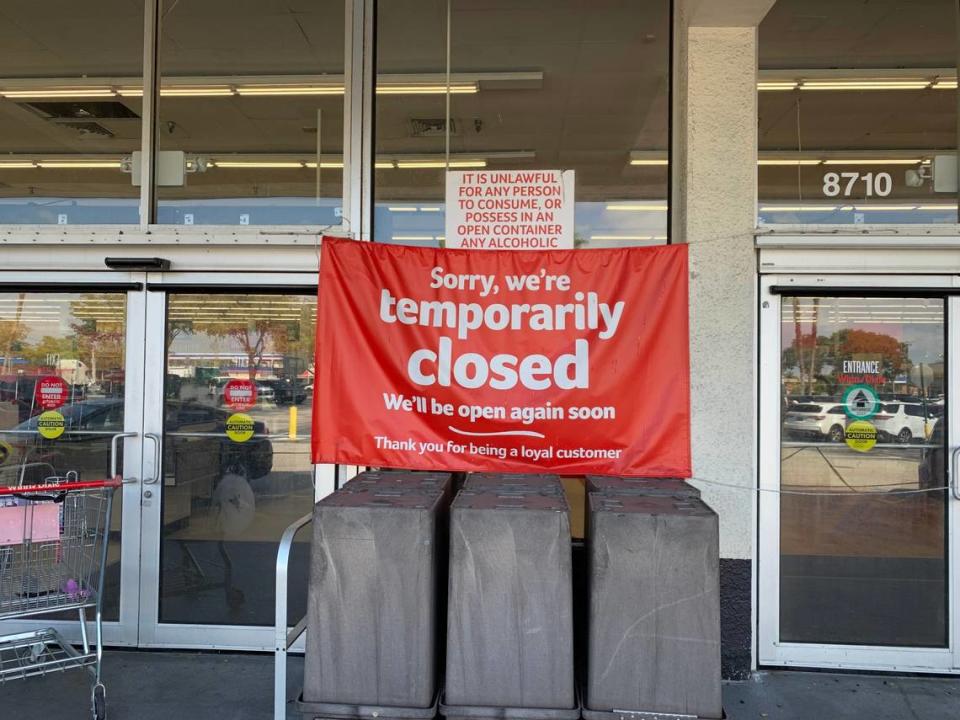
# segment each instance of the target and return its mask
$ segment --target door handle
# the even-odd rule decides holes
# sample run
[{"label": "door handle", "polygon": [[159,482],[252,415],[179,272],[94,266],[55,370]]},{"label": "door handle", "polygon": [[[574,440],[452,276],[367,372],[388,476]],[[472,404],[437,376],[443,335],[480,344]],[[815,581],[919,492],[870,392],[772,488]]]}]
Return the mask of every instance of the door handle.
[{"label": "door handle", "polygon": [[154,445],[154,471],[152,477],[143,481],[145,485],[157,484],[159,482],[161,470],[160,467],[160,454],[161,440],[158,434],[152,433],[145,433],[144,438],[152,441]]},{"label": "door handle", "polygon": [[[120,474],[118,471],[118,445],[120,440],[131,437],[135,437],[139,434],[135,432],[122,432],[112,436],[111,440],[110,455],[110,478],[116,478]],[[124,479],[124,483],[136,482],[136,478],[132,479]]]},{"label": "door handle", "polygon": [[960,446],[954,448],[951,452],[948,483],[952,494],[955,499],[960,500],[960,485],[958,485],[959,478],[958,477],[958,456],[960,456]]}]

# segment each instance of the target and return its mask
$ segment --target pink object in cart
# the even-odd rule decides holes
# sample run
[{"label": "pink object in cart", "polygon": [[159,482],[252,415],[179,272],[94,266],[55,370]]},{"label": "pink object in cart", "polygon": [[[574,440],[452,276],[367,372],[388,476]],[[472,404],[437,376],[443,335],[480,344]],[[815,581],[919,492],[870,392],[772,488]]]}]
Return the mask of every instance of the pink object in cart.
[{"label": "pink object in cart", "polygon": [[52,503],[36,503],[27,505],[0,507],[0,545],[16,545],[29,541],[34,543],[54,540],[58,540],[60,536],[60,519],[59,506]]}]

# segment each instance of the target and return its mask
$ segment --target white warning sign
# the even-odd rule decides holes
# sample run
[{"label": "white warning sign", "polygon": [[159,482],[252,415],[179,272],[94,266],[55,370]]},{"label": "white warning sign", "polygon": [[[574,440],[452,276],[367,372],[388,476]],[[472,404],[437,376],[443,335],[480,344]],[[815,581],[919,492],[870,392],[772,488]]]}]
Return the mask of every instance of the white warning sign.
[{"label": "white warning sign", "polygon": [[525,170],[519,171],[484,170],[480,171],[451,171],[446,174],[446,205],[445,244],[447,248],[532,250],[573,249],[574,243],[575,173],[571,170]]}]

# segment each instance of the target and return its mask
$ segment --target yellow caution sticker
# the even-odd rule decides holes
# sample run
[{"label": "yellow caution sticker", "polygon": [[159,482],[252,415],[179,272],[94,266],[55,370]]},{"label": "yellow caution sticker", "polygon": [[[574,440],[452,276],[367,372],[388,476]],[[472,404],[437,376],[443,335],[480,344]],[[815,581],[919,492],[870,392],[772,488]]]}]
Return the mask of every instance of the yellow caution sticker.
[{"label": "yellow caution sticker", "polygon": [[859,420],[850,423],[846,428],[845,433],[845,442],[852,449],[859,452],[867,452],[873,448],[877,441],[877,428],[871,423],[864,420]]},{"label": "yellow caution sticker", "polygon": [[60,437],[65,431],[65,420],[63,415],[56,411],[45,411],[38,416],[37,423],[37,429],[40,435],[47,439],[55,439]]},{"label": "yellow caution sticker", "polygon": [[248,441],[254,435],[254,421],[250,416],[244,413],[234,413],[226,420],[226,433],[230,440],[240,443]]}]

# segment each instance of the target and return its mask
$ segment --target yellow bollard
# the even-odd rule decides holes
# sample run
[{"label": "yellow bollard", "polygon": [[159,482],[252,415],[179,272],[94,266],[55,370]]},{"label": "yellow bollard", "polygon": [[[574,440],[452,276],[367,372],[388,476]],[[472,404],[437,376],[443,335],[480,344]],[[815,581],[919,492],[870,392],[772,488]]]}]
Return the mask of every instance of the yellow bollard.
[{"label": "yellow bollard", "polygon": [[288,436],[290,440],[298,440],[297,423],[297,416],[298,418],[297,408],[295,405],[291,405],[289,409],[289,425]]}]

